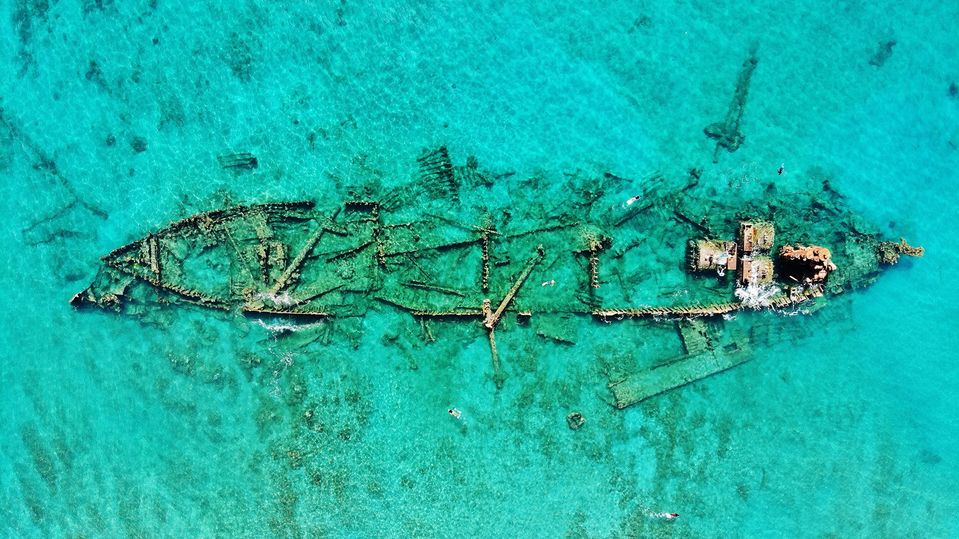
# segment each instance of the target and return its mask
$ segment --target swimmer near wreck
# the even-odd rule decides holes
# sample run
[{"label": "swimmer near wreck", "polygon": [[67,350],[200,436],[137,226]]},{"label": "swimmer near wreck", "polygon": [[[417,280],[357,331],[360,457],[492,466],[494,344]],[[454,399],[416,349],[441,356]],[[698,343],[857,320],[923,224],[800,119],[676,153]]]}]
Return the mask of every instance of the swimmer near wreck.
[{"label": "swimmer near wreck", "polygon": [[[687,173],[658,173],[634,180],[607,171],[555,173],[567,199],[558,204],[536,191],[546,172],[528,176],[482,168],[474,156],[459,166],[442,147],[425,151],[409,169],[411,179],[382,190],[379,180],[339,186],[344,198],[272,202],[216,208],[186,216],[104,255],[92,283],[69,300],[77,309],[94,308],[148,319],[157,311],[199,308],[240,323],[301,324],[320,334],[309,346],[360,342],[367,330],[384,325],[356,323],[364,316],[392,317],[391,325],[412,322],[410,329],[382,338],[400,354],[414,354],[440,339],[482,340],[489,346],[489,378],[498,389],[506,385],[515,350],[498,346],[497,336],[505,333],[579,350],[576,328],[588,325],[599,331],[643,331],[658,325],[675,330],[675,349],[664,349],[664,358],[644,357],[631,372],[610,372],[605,387],[610,405],[620,409],[742,364],[752,357],[751,349],[785,337],[789,321],[775,313],[814,312],[845,292],[864,289],[893,265],[908,271],[911,264],[897,264],[903,256],[922,256],[923,248],[881,237],[879,229],[855,213],[827,179],[792,172],[789,185],[751,197],[745,191],[719,192],[696,165]],[[642,202],[623,207],[620,192],[641,182]],[[286,331],[276,337],[302,343],[306,332]],[[490,189],[501,184],[511,198],[490,197]],[[597,360],[583,347],[582,362]],[[778,323],[776,331],[760,332],[760,328]],[[608,330],[612,323],[635,325]],[[449,415],[459,419],[457,408],[448,408]],[[662,281],[680,287],[662,290]]]}]

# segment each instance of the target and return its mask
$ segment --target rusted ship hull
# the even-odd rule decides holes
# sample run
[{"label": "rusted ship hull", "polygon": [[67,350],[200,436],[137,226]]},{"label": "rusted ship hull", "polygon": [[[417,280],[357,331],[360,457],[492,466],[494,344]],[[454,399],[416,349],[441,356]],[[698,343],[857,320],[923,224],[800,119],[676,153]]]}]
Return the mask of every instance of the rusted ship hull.
[{"label": "rusted ship hull", "polygon": [[[725,207],[710,201],[711,215],[696,215],[697,174],[670,185],[665,181],[648,181],[640,203],[624,210],[595,215],[592,202],[572,204],[567,212],[544,212],[544,221],[519,227],[505,210],[462,202],[459,191],[467,185],[480,190],[489,178],[472,163],[455,168],[444,148],[422,156],[419,179],[407,187],[407,193],[379,200],[355,199],[323,208],[310,201],[249,205],[202,213],[183,219],[107,254],[95,282],[70,300],[76,306],[94,305],[123,312],[129,304],[185,304],[245,314],[304,318],[358,316],[366,312],[372,301],[404,311],[421,320],[438,318],[467,321],[487,333],[496,384],[504,384],[494,335],[503,317],[584,316],[607,322],[635,318],[684,321],[729,315],[743,309],[779,309],[870,284],[884,264],[895,262],[899,254],[922,255],[904,243],[884,242],[874,233],[857,229],[858,218],[845,208],[843,199],[825,183],[820,190],[745,208]],[[712,342],[692,346],[685,334],[686,352],[681,361],[611,383],[614,405],[622,407],[740,364],[749,344]],[[680,302],[633,303],[631,289],[651,276],[644,270],[657,242],[665,242],[680,266],[687,259],[690,274],[684,277],[690,299]],[[416,198],[443,200],[458,211],[445,215],[416,210]],[[599,183],[609,187],[621,178],[608,174]],[[700,294],[696,283],[714,283]]]}]

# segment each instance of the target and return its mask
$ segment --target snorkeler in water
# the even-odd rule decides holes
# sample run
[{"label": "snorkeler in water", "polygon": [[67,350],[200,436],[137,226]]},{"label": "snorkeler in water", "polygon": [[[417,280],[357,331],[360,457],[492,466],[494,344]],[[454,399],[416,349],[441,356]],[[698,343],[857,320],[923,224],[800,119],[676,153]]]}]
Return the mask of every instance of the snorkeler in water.
[{"label": "snorkeler in water", "polygon": [[626,206],[629,206],[639,200],[642,196],[643,195],[636,195],[627,200],[625,203]]},{"label": "snorkeler in water", "polygon": [[678,513],[671,513],[664,512],[660,513],[649,513],[649,516],[655,518],[659,518],[667,520],[672,520],[680,516]]},{"label": "snorkeler in water", "polygon": [[451,408],[447,410],[449,414],[456,419],[461,419],[462,413],[459,409],[455,408]]}]

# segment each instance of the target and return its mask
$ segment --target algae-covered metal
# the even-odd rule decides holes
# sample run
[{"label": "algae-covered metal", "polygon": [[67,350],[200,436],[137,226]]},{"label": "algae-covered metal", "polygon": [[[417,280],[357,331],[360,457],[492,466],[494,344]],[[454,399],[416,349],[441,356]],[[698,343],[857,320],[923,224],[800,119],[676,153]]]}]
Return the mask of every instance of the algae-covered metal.
[{"label": "algae-covered metal", "polygon": [[[877,234],[861,230],[860,219],[845,208],[843,199],[824,182],[819,190],[775,196],[735,206],[715,202],[696,174],[671,181],[659,175],[645,180],[640,204],[596,211],[627,180],[608,173],[599,178],[570,178],[571,202],[560,210],[537,207],[535,197],[526,202],[524,218],[514,217],[520,210],[489,204],[479,193],[495,184],[494,174],[480,170],[474,158],[461,168],[453,165],[446,148],[426,152],[419,160],[420,173],[415,181],[381,198],[352,198],[336,204],[301,201],[240,206],[192,215],[103,256],[103,266],[93,283],[70,300],[74,306],[94,305],[122,312],[132,306],[189,304],[248,315],[332,319],[365,315],[371,308],[403,311],[422,321],[426,338],[435,339],[427,324],[430,319],[461,320],[487,333],[496,385],[505,383],[495,339],[502,318],[513,315],[523,321],[554,316],[580,316],[603,322],[641,317],[679,323],[686,352],[667,364],[611,382],[613,403],[620,408],[748,360],[749,340],[725,338],[693,320],[726,315],[745,309],[780,309],[868,284],[877,276],[881,264],[903,254],[922,254],[904,243],[881,242]],[[697,273],[682,277],[686,301],[633,301],[637,289],[648,290],[657,279],[677,279],[672,269],[686,266]],[[790,270],[778,276],[772,255],[774,238],[788,247]],[[816,256],[808,279],[797,278],[797,254],[809,249]],[[567,345],[575,342],[558,331],[540,330],[536,334]],[[438,200],[454,212],[432,213],[429,200]],[[735,241],[703,236],[709,232],[736,237]]]}]

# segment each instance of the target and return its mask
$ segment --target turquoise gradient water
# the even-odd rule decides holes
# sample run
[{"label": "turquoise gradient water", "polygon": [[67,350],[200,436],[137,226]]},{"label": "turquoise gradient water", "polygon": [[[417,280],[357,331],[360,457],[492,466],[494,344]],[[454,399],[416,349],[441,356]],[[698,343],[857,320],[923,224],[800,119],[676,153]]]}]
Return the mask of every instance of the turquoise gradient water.
[{"label": "turquoise gradient water", "polygon": [[[623,3],[587,9],[574,3],[357,3],[49,2],[22,0],[1,4],[0,252],[0,535],[12,537],[262,537],[266,536],[401,537],[688,537],[959,537],[959,430],[954,403],[959,396],[956,189],[959,148],[959,58],[953,53],[958,9],[947,4],[795,3]],[[874,286],[841,298],[814,315],[775,321],[780,331],[742,367],[620,412],[603,403],[604,368],[648,366],[676,343],[673,328],[642,323],[606,327],[586,319],[569,322],[576,346],[547,342],[521,327],[497,333],[509,379],[501,392],[492,383],[484,333],[478,328],[440,325],[438,342],[398,350],[387,337],[421,331],[412,318],[384,308],[336,324],[332,344],[291,342],[241,318],[194,309],[164,309],[139,317],[73,310],[66,301],[94,277],[100,255],[189,214],[230,204],[311,198],[331,207],[344,198],[348,186],[378,183],[383,191],[411,179],[419,149],[447,143],[457,164],[474,154],[486,168],[546,177],[541,194],[563,203],[562,174],[578,170],[644,179],[654,173],[680,178],[693,165],[723,195],[774,177],[785,189],[825,175],[883,235],[925,246],[926,256],[888,270]],[[715,163],[703,127],[724,117],[745,52],[756,41],[759,58],[743,120],[744,146]],[[219,168],[216,155],[249,150],[261,158],[258,170],[238,175]],[[521,199],[519,181],[494,187],[494,203]],[[569,410],[581,410],[588,424],[574,433],[564,422]],[[679,264],[653,285],[675,294]],[[682,513],[673,523],[648,517],[659,510]],[[451,421],[449,406],[462,408],[466,422]],[[887,59],[876,55],[895,40]]]}]

